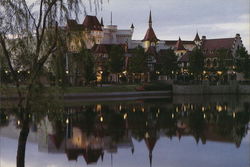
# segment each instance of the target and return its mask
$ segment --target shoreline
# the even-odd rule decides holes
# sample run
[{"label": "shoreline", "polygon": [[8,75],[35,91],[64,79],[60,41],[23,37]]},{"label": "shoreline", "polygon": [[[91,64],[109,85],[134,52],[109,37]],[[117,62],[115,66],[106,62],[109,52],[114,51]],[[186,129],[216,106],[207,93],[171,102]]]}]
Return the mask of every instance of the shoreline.
[{"label": "shoreline", "polygon": [[[88,101],[101,100],[105,100],[102,98],[105,98],[107,100],[126,100],[145,99],[150,99],[155,98],[153,99],[160,98],[171,98],[172,96],[172,91],[136,91],[134,92],[108,92],[102,93],[66,93],[63,95],[63,99],[66,100],[81,100]],[[0,96],[0,100],[3,101],[13,101],[18,99],[18,96],[14,95],[16,96]]]}]

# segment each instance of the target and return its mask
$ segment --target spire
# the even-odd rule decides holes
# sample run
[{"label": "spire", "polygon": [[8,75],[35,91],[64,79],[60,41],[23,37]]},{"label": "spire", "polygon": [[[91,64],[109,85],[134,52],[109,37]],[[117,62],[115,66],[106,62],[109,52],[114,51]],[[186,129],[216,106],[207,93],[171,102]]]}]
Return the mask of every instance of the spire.
[{"label": "spire", "polygon": [[149,155],[150,165],[150,167],[152,167],[152,151]]},{"label": "spire", "polygon": [[179,39],[176,44],[176,50],[186,50],[183,45],[181,38],[179,36]]},{"label": "spire", "polygon": [[198,31],[197,31],[194,41],[200,41],[200,37],[199,36]]},{"label": "spire", "polygon": [[112,24],[112,11],[111,13],[111,26]]},{"label": "spire", "polygon": [[102,27],[104,26],[103,21],[103,17],[101,17],[101,23],[100,23]]},{"label": "spire", "polygon": [[133,29],[135,28],[133,22],[130,28]]},{"label": "spire", "polygon": [[141,41],[146,41],[155,42],[155,43],[159,41],[159,40],[156,36],[154,31],[152,27],[152,20],[151,11],[150,9],[149,22],[149,27],[145,35],[143,40]]},{"label": "spire", "polygon": [[152,18],[151,11],[150,9],[149,22],[149,27],[152,27]]}]

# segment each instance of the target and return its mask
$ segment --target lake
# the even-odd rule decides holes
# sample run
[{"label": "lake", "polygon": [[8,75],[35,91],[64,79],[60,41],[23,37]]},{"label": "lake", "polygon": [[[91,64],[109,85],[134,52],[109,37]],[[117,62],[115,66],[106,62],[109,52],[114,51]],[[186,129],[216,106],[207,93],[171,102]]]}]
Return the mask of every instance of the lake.
[{"label": "lake", "polygon": [[[23,113],[16,108],[6,107],[1,107],[0,116],[0,167],[16,167],[16,159],[25,158],[25,167],[81,167],[85,166],[102,167],[184,167],[237,167],[250,167],[250,96],[175,96],[170,99],[151,99],[124,101],[92,101],[94,102],[70,101],[65,102],[59,107],[54,107]],[[27,144],[23,141],[27,135]]]}]

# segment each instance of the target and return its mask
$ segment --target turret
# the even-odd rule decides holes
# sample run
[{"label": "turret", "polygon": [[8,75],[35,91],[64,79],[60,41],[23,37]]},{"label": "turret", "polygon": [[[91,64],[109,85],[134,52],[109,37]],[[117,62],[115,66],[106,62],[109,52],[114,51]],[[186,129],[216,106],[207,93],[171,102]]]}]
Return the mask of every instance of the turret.
[{"label": "turret", "polygon": [[147,31],[143,40],[142,40],[144,43],[144,47],[146,50],[151,46],[156,46],[156,45],[159,40],[156,36],[154,31],[152,27],[152,19],[151,10],[149,16],[149,20],[148,24],[149,22],[149,27]]}]

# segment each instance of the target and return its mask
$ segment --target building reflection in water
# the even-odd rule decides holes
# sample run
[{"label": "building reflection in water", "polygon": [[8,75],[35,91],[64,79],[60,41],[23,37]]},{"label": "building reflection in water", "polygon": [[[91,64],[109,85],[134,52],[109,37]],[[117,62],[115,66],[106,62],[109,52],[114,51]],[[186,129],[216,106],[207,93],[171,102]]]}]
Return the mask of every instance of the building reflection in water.
[{"label": "building reflection in water", "polygon": [[[99,160],[103,160],[104,154],[110,154],[112,159],[112,155],[118,152],[118,149],[125,148],[133,154],[135,150],[132,140],[144,141],[148,151],[148,155],[150,166],[152,166],[153,156],[153,151],[158,140],[162,137],[172,138],[177,136],[181,142],[182,137],[193,136],[195,143],[200,143],[204,144],[208,141],[222,142],[235,144],[236,147],[240,147],[241,142],[243,138],[247,134],[250,116],[249,104],[245,103],[239,108],[234,109],[226,103],[203,104],[181,104],[145,102],[140,101],[133,103],[120,103],[109,105],[98,104],[73,107],[65,107],[64,110],[56,111],[49,110],[46,112],[29,114],[31,133],[36,133],[38,146],[40,152],[57,153],[65,153],[69,161],[75,161],[79,158],[83,158],[87,164],[97,163]],[[19,115],[18,110],[2,109],[0,115],[0,127],[4,128],[15,125],[17,129],[22,127],[23,120]]]}]

